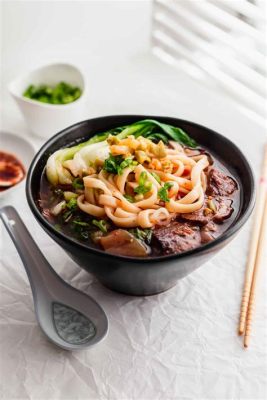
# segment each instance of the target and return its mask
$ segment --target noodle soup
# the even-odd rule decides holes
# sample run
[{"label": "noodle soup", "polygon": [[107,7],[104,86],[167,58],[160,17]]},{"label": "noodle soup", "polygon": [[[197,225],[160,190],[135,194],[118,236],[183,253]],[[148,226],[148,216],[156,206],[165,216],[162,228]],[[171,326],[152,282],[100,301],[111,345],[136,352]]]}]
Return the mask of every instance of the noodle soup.
[{"label": "noodle soup", "polygon": [[239,195],[238,185],[227,170],[204,149],[198,147],[196,143],[181,129],[152,120],[145,120],[96,135],[86,142],[64,149],[58,150],[49,157],[42,178],[39,205],[44,216],[58,229],[78,240],[113,254],[135,257],[150,257],[184,252],[200,246],[213,240],[226,230],[235,217]]}]

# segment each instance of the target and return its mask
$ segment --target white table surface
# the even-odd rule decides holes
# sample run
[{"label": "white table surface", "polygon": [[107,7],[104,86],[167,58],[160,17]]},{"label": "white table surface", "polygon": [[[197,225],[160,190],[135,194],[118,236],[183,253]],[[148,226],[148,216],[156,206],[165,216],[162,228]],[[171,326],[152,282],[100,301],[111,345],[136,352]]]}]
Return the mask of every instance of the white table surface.
[{"label": "white table surface", "polygon": [[[36,323],[29,284],[20,260],[7,234],[1,225],[0,292],[0,365],[1,399],[134,399],[138,400],[177,399],[262,399],[267,398],[266,305],[266,268],[261,271],[255,316],[250,349],[244,350],[241,339],[236,334],[251,221],[246,225],[231,243],[211,260],[191,275],[178,282],[177,286],[162,294],[148,297],[134,297],[118,294],[103,287],[91,276],[80,268],[47,236],[34,219],[26,203],[24,188],[22,188],[0,203],[15,206],[41,249],[56,271],[69,283],[95,298],[104,307],[109,319],[109,333],[105,340],[92,349],[69,353],[59,349],[47,341]],[[183,74],[173,70],[148,54],[140,47],[118,61],[110,58],[108,65],[100,56],[92,60],[76,51],[77,61],[87,69],[87,76],[90,83],[90,94],[85,118],[101,115],[125,113],[135,113],[167,115],[194,120],[220,132],[238,144],[250,161],[255,172],[259,170],[263,144],[266,139],[264,129],[245,116],[225,98],[209,91]],[[43,141],[30,136],[26,126],[15,106],[9,99],[1,105],[2,128],[27,137],[38,148]],[[2,99],[6,92],[3,87]]]}]

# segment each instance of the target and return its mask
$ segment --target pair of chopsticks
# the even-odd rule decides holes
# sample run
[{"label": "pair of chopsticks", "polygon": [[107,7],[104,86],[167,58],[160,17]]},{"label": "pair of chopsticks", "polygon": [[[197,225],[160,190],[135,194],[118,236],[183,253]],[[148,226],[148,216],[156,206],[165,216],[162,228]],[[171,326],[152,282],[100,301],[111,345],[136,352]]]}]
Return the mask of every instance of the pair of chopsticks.
[{"label": "pair of chopsticks", "polygon": [[255,308],[256,289],[259,272],[260,267],[263,261],[264,248],[266,248],[265,241],[265,236],[267,225],[267,145],[266,143],[263,162],[256,203],[254,214],[254,221],[249,251],[246,268],[245,280],[242,299],[239,326],[239,334],[244,336],[244,347],[248,347],[250,339],[252,319],[253,312]]}]

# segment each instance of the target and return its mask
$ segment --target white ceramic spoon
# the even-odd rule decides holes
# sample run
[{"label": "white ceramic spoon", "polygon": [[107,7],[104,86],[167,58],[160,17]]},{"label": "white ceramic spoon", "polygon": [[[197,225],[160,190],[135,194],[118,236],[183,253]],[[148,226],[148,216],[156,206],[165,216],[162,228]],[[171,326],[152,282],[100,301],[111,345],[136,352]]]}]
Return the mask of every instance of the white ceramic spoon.
[{"label": "white ceramic spoon", "polygon": [[100,306],[92,298],[69,285],[57,275],[40,251],[27,229],[16,210],[10,206],[5,206],[0,209],[0,216],[19,253],[29,279],[33,295],[36,316],[42,330],[53,343],[67,350],[74,350],[92,346],[104,338],[107,333],[108,327],[108,322],[106,314]]}]

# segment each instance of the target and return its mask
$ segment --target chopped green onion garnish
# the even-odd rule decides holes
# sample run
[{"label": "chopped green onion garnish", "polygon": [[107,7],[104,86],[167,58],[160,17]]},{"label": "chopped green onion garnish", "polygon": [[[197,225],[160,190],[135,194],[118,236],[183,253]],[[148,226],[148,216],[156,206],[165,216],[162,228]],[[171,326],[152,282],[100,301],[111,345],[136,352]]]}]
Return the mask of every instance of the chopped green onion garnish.
[{"label": "chopped green onion garnish", "polygon": [[92,220],[92,224],[99,228],[103,233],[107,233],[107,222],[104,220],[94,220],[96,219]]},{"label": "chopped green onion garnish", "polygon": [[148,193],[151,189],[152,188],[152,184],[151,182],[147,180],[147,174],[144,170],[140,175],[138,182],[139,184],[134,190],[135,193],[140,194],[144,194]]},{"label": "chopped green onion garnish", "polygon": [[83,179],[79,178],[75,178],[72,183],[73,188],[79,190],[83,190],[84,188],[84,186]]},{"label": "chopped green onion garnish", "polygon": [[130,195],[125,194],[124,196],[129,202],[133,203],[134,201],[134,197]]},{"label": "chopped green onion garnish", "polygon": [[160,177],[157,173],[153,172],[150,172],[151,175],[155,178],[158,183],[161,183],[161,181]]},{"label": "chopped green onion garnish", "polygon": [[169,202],[170,200],[168,196],[168,189],[170,189],[173,185],[172,183],[168,182],[166,182],[163,187],[160,188],[158,192],[158,195],[161,200],[165,202]]},{"label": "chopped green onion garnish", "polygon": [[82,91],[79,87],[73,86],[64,82],[60,82],[55,86],[50,86],[42,84],[43,85],[29,85],[25,91],[24,90],[23,96],[33,100],[39,101],[44,103],[55,104],[67,104],[73,102],[78,99],[81,95]]}]

